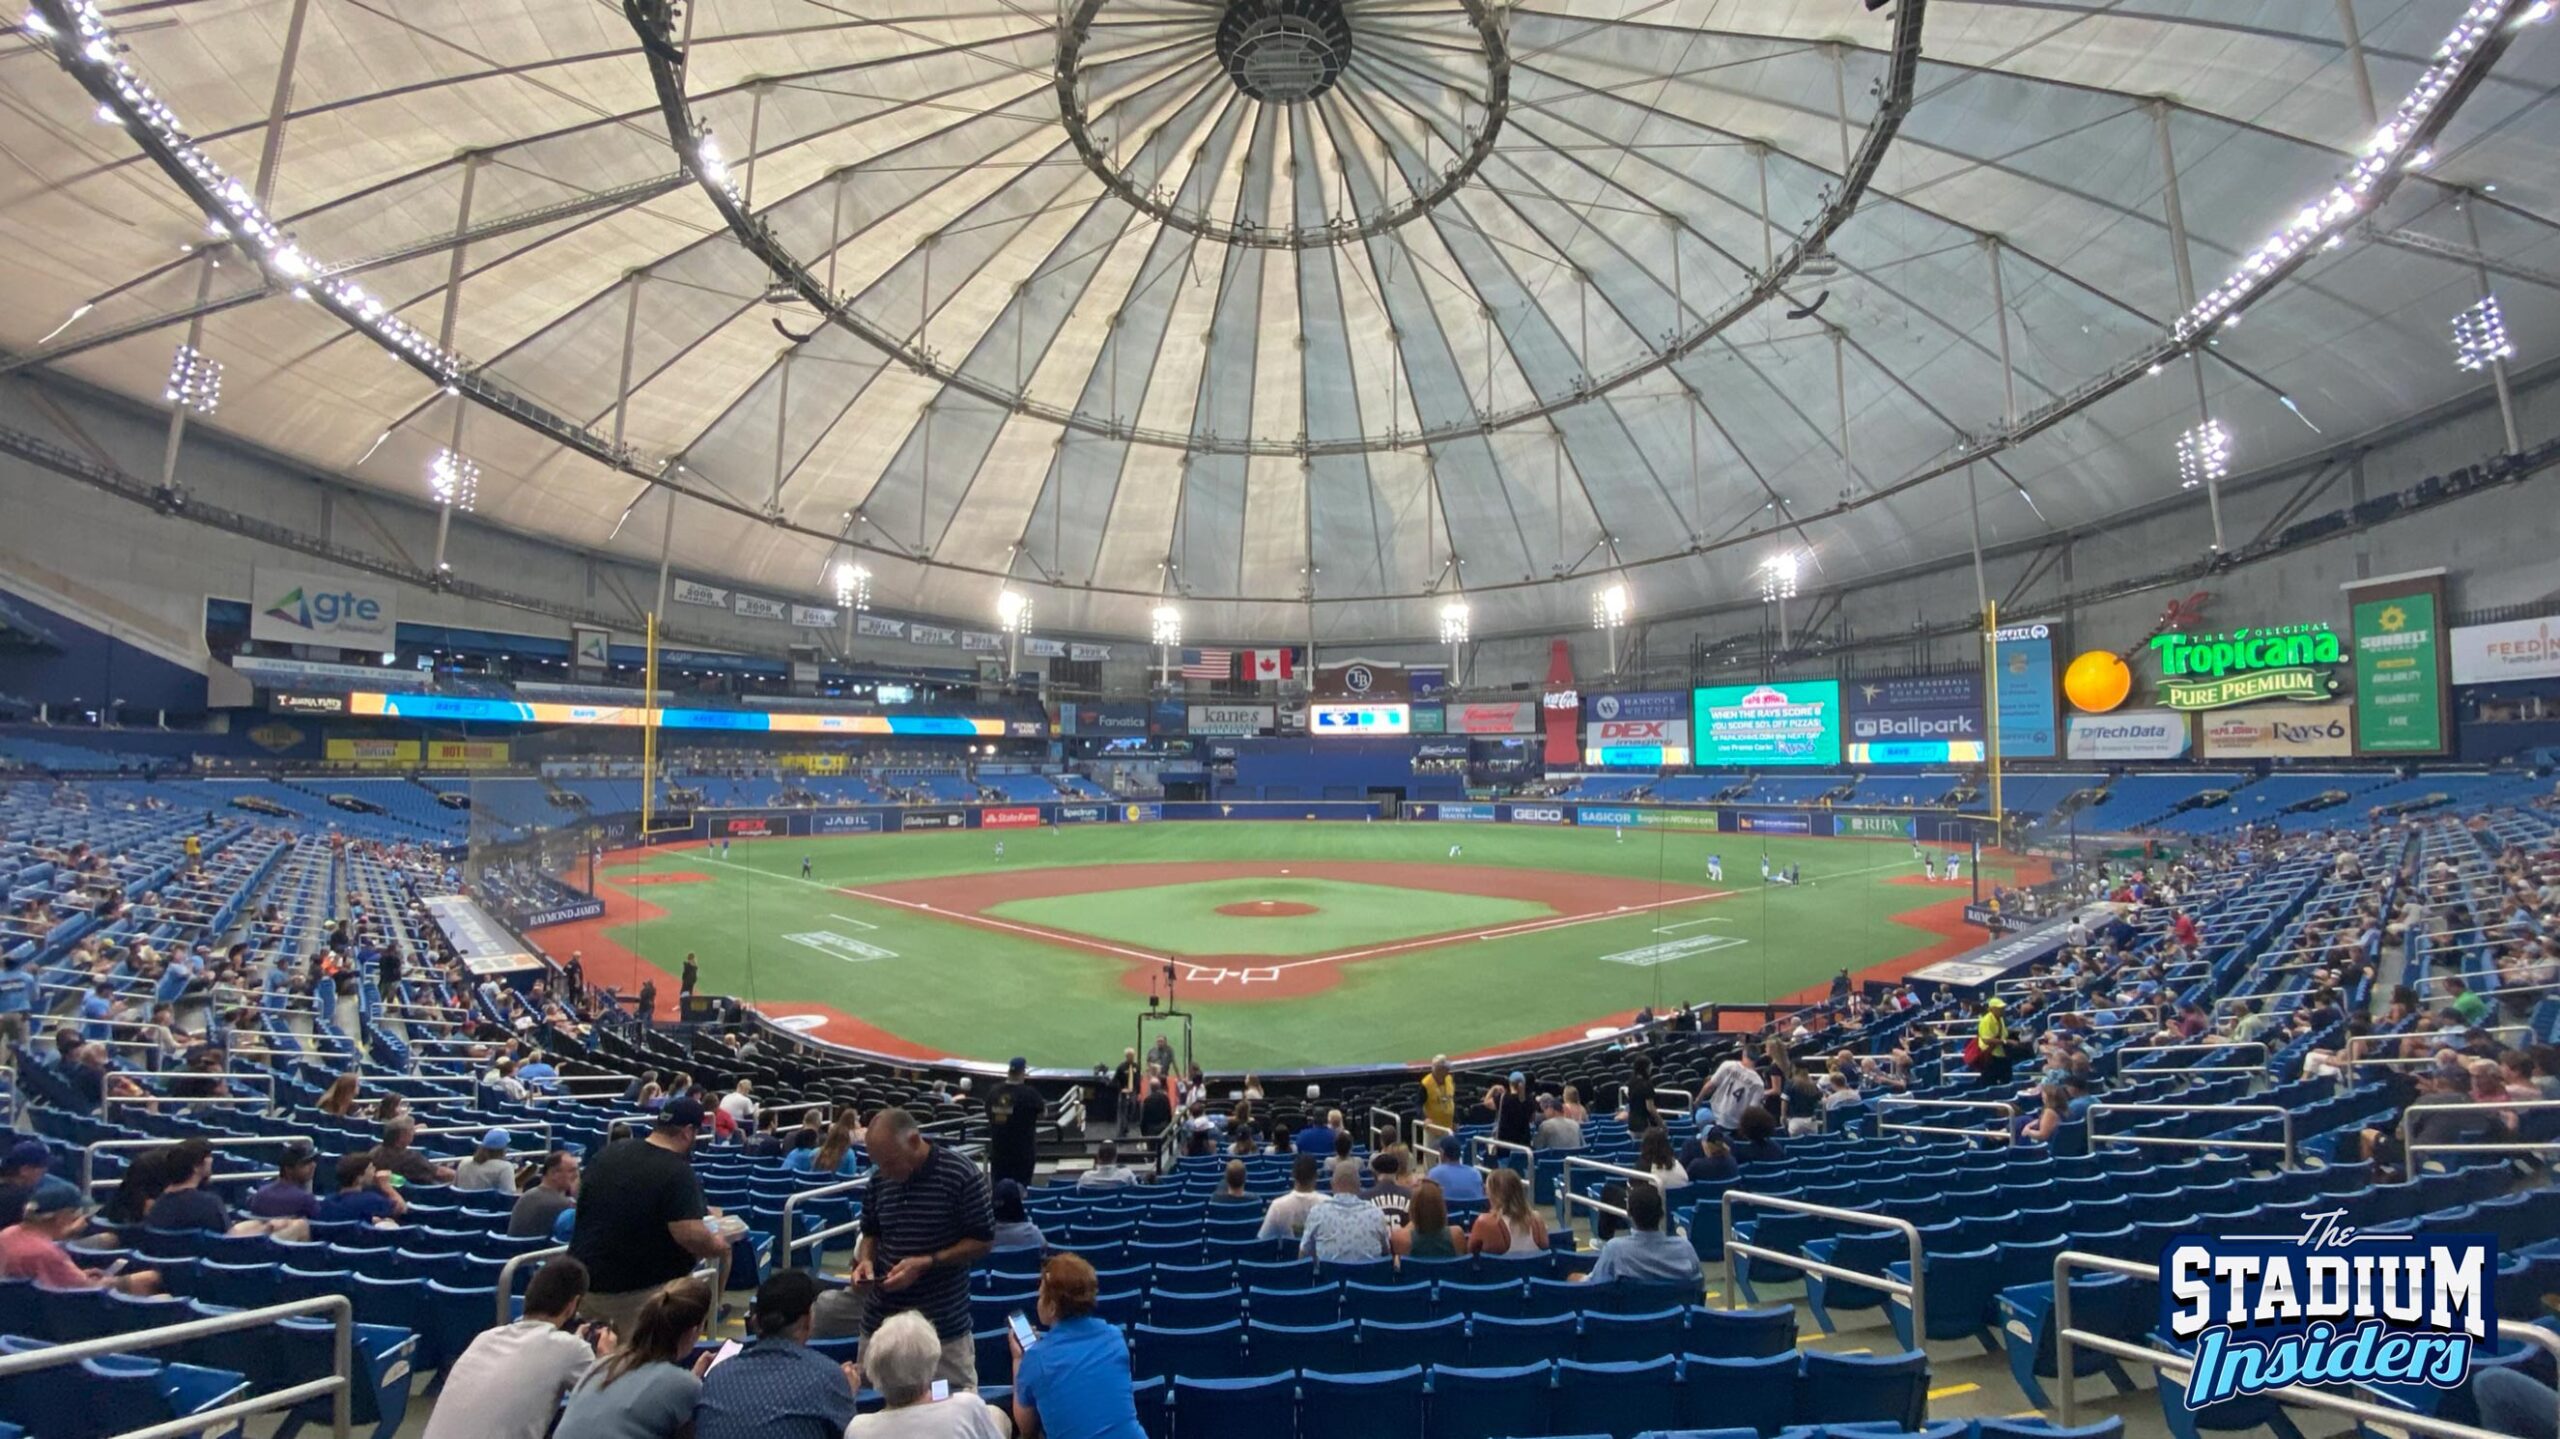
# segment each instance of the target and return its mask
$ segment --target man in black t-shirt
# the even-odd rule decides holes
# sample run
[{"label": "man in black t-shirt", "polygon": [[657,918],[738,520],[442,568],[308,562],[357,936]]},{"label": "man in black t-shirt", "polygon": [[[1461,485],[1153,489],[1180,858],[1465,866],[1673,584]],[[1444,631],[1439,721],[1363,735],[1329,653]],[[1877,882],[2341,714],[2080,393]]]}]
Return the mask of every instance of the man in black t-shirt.
[{"label": "man in black t-shirt", "polygon": [[599,1151],[584,1175],[570,1245],[571,1254],[589,1268],[590,1290],[579,1308],[582,1317],[625,1333],[652,1291],[691,1272],[697,1260],[724,1260],[729,1244],[705,1222],[708,1210],[689,1158],[705,1116],[699,1103],[687,1095],[666,1103],[649,1137],[612,1142]]},{"label": "man in black t-shirt", "polygon": [[1038,1091],[1027,1083],[1027,1060],[1018,1056],[1009,1063],[1006,1082],[988,1097],[988,1119],[991,1127],[990,1170],[993,1180],[1012,1179],[1028,1188],[1036,1165],[1037,1130],[1044,1103]]},{"label": "man in black t-shirt", "polygon": [[955,1389],[975,1390],[977,1381],[968,1274],[970,1266],[992,1249],[993,1219],[990,1186],[975,1164],[947,1146],[928,1143],[907,1111],[892,1107],[875,1114],[866,1133],[866,1150],[874,1165],[872,1185],[861,1215],[862,1230],[849,1280],[854,1289],[867,1295],[862,1331],[864,1340],[893,1314],[911,1309],[930,1319],[943,1343],[936,1376]]}]

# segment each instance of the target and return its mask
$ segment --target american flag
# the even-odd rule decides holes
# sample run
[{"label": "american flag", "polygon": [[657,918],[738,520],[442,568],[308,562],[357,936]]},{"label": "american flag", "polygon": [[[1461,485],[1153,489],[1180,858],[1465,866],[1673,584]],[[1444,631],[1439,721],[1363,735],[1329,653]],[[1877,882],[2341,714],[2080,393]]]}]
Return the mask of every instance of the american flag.
[{"label": "american flag", "polygon": [[1216,681],[1233,679],[1234,675],[1234,651],[1230,649],[1184,649],[1181,653],[1181,662],[1178,673],[1184,678]]}]

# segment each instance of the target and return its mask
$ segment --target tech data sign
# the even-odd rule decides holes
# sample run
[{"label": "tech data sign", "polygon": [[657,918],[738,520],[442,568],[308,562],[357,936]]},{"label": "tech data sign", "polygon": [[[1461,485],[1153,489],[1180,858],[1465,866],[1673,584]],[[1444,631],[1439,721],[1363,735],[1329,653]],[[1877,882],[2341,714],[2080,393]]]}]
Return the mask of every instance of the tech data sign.
[{"label": "tech data sign", "polygon": [[2170,632],[2153,638],[2150,647],[2161,668],[2160,703],[2173,710],[2196,711],[2273,699],[2319,704],[2332,698],[2339,688],[2334,671],[2349,658],[2341,638],[2324,622],[2196,636]]},{"label": "tech data sign", "polygon": [[2076,714],[2067,719],[2066,756],[2076,760],[2161,760],[2177,758],[2187,753],[2190,742],[2190,724],[2187,716],[2172,710],[2123,710],[2103,715]]},{"label": "tech data sign", "polygon": [[252,640],[384,652],[396,647],[396,593],[390,586],[343,576],[259,566],[253,571]]}]

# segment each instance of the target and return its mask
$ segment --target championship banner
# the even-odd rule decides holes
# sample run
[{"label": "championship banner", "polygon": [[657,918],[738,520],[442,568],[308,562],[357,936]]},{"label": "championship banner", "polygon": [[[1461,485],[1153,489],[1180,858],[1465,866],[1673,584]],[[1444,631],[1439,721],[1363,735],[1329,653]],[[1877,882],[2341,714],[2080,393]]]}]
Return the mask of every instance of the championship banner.
[{"label": "championship banner", "polygon": [[573,623],[571,641],[572,670],[582,674],[601,674],[610,669],[610,632],[604,628]]},{"label": "championship banner", "polygon": [[985,654],[1001,654],[1004,647],[1001,637],[993,633],[969,630],[961,632],[961,648],[966,651]]},{"label": "championship banner", "polygon": [[1066,642],[1055,639],[1032,637],[1025,637],[1021,642],[1021,654],[1026,657],[1049,658],[1063,658],[1067,656]]},{"label": "championship banner", "polygon": [[2068,720],[2066,744],[2067,758],[2078,760],[2166,760],[2186,755],[2190,742],[2190,727],[2187,716],[2176,711],[2152,709],[2148,710],[2122,710],[2102,715],[2071,715]]},{"label": "championship banner", "polygon": [[2353,755],[2353,705],[2345,700],[2318,705],[2281,705],[2236,708],[2201,718],[2200,755],[2206,759],[2273,759],[2344,758]]},{"label": "championship banner", "polygon": [[835,608],[815,607],[792,604],[789,613],[790,624],[798,628],[832,629],[839,624],[839,613]]},{"label": "championship banner", "polygon": [[429,741],[426,747],[426,760],[429,765],[468,768],[499,767],[511,763],[511,745],[503,741]]},{"label": "championship banner", "polygon": [[2039,620],[2003,626],[1994,634],[1995,701],[2000,727],[2000,746],[2004,759],[2054,758],[2059,754],[2060,730],[2055,669],[2056,622]]},{"label": "championship banner", "polygon": [[252,640],[389,653],[396,646],[396,590],[388,584],[346,576],[258,565],[253,570],[250,636]]},{"label": "championship banner", "polygon": [[1917,764],[1982,763],[1987,757],[1981,675],[1970,670],[1929,675],[1853,681],[1847,692],[1848,763],[1855,764]]},{"label": "championship banner", "polygon": [[1081,642],[1070,642],[1068,649],[1068,657],[1073,660],[1083,662],[1095,662],[1108,661],[1112,655],[1110,645]]},{"label": "championship banner", "polygon": [[420,741],[364,738],[332,739],[324,741],[324,757],[335,762],[415,764],[420,758],[421,750]]},{"label": "championship banner", "polygon": [[2560,632],[2551,616],[2497,624],[2456,628],[2451,631],[2451,679],[2455,685],[2487,684],[2503,681],[2560,677]]},{"label": "championship banner", "polygon": [[909,626],[908,639],[911,644],[924,646],[955,647],[959,644],[959,632],[951,628],[914,623]]},{"label": "championship banner", "polygon": [[679,579],[672,582],[670,593],[673,600],[680,603],[726,609],[729,603],[729,591],[690,580]]},{"label": "championship banner", "polygon": [[2354,645],[2356,747],[2359,755],[2435,755],[2447,752],[2450,725],[2444,570],[2433,570],[2344,585],[2351,607],[2350,631]]},{"label": "championship banner", "polygon": [[856,633],[861,636],[891,639],[899,639],[905,637],[905,621],[866,613],[859,613],[856,617]]},{"label": "championship banner", "polygon": [[733,612],[741,617],[761,619],[784,620],[788,618],[788,606],[781,601],[748,595],[744,593],[732,594]]}]

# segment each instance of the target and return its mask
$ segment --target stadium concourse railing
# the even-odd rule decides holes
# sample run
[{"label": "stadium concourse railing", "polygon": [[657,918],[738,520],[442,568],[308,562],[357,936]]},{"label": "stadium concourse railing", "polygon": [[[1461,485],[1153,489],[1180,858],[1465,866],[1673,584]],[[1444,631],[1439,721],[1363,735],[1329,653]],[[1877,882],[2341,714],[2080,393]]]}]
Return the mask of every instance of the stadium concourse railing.
[{"label": "stadium concourse railing", "polygon": [[794,1251],[801,1247],[816,1245],[858,1229],[860,1224],[859,1216],[845,1223],[821,1229],[807,1236],[794,1239],[796,1212],[804,1202],[866,1192],[871,1184],[871,1175],[863,1174],[850,1179],[798,1191],[786,1198],[782,1206],[774,1263],[777,1270],[794,1267]]},{"label": "stadium concourse railing", "polygon": [[[2125,1048],[2113,1051],[2118,1060],[2118,1076],[2144,1077],[2183,1074],[2236,1074],[2265,1075],[2271,1052],[2268,1045],[2259,1041],[2225,1041]],[[2257,1064],[2166,1066],[2138,1065],[2131,1062],[2148,1056],[2186,1052],[2218,1053],[2230,1050],[2255,1050],[2259,1056]]]},{"label": "stadium concourse railing", "polygon": [[[557,1245],[512,1255],[501,1266],[495,1281],[494,1327],[503,1328],[516,1320],[515,1306],[518,1298],[515,1283],[516,1277],[521,1270],[569,1255],[568,1245]],[[725,1258],[719,1261],[701,1260],[692,1269],[691,1276],[711,1281],[715,1298],[725,1291],[729,1262]],[[119,1436],[119,1439],[135,1439],[135,1436]]]},{"label": "stadium concourse railing", "polygon": [[175,1436],[241,1432],[241,1421],[253,1415],[289,1409],[312,1399],[330,1398],[332,1439],[351,1439],[354,1307],[347,1295],[322,1296],[0,1355],[0,1384],[26,1374],[111,1356],[121,1356],[245,1330],[270,1327],[290,1318],[325,1315],[334,1325],[332,1374],[310,1380],[125,1433],[117,1439],[171,1439]]},{"label": "stadium concourse railing", "polygon": [[[1535,1174],[1535,1151],[1529,1146],[1487,1135],[1468,1135],[1466,1142],[1471,1164],[1477,1168],[1487,1170],[1496,1167],[1510,1167],[1525,1177]],[[1479,1156],[1487,1152],[1495,1154],[1515,1153],[1522,1157],[1516,1166],[1507,1164],[1498,1159],[1489,1161]]]},{"label": "stadium concourse railing", "polygon": [[[1926,1334],[1927,1314],[1925,1303],[1926,1278],[1922,1236],[1917,1226],[1905,1219],[1746,1191],[1729,1190],[1720,1198],[1724,1273],[1723,1304],[1726,1309],[1741,1309],[1743,1296],[1739,1281],[1739,1259],[1755,1260],[1877,1290],[1908,1300],[1917,1334]],[[1910,1249],[1911,1277],[1906,1283],[1886,1275],[1857,1272],[1751,1244],[1736,1237],[1735,1212],[1737,1205],[1749,1205],[1826,1218],[1863,1227],[1899,1232],[1905,1236]]]},{"label": "stadium concourse railing", "polygon": [[2468,1111],[2560,1111],[2560,1099],[2486,1100],[2459,1105],[2412,1105],[2404,1107],[2399,1122],[2399,1134],[2404,1160],[2414,1178],[2420,1154],[2527,1154],[2560,1153],[2560,1137],[2545,1139],[2454,1141],[2420,1144],[2409,1142],[2413,1118],[2425,1116],[2459,1116]]},{"label": "stadium concourse railing", "polygon": [[[165,1137],[143,1139],[113,1139],[93,1141],[82,1149],[80,1172],[82,1193],[90,1193],[101,1187],[121,1183],[120,1177],[101,1180],[95,1177],[97,1156],[103,1152],[138,1151],[164,1149],[179,1141]],[[313,1136],[305,1134],[224,1137],[215,1142],[218,1150],[275,1147],[296,1143],[316,1146]],[[242,1173],[218,1173],[213,1178],[216,1183],[248,1179],[270,1179],[276,1177],[273,1170]]]},{"label": "stadium concourse railing", "polygon": [[[2192,1376],[2193,1362],[2174,1353],[2074,1327],[2071,1276],[2075,1271],[2112,1274],[2159,1283],[2159,1266],[2077,1251],[2064,1251],[2054,1261],[2055,1370],[2063,1377],[2055,1394],[2057,1430],[2067,1433],[2077,1425],[2076,1351],[2086,1348],[2123,1362],[2143,1365],[2184,1383]],[[2261,1397],[2344,1415],[2359,1420],[2358,1432],[2422,1434],[2447,1439],[2509,1439],[2513,1436],[2299,1384],[2263,1391]],[[2560,1358],[2560,1334],[2538,1326],[2513,1323],[2498,1326],[2501,1337],[2516,1336]],[[2182,1402],[2177,1396],[2163,1391],[2163,1405]]]},{"label": "stadium concourse railing", "polygon": [[[1391,1133],[1395,1142],[1405,1142],[1409,1124],[1414,1123],[1399,1113],[1373,1104],[1368,1111],[1369,1145],[1373,1152],[1387,1147],[1379,1144],[1379,1136],[1382,1131]],[[1382,1125],[1382,1119],[1391,1123]]]},{"label": "stadium concourse railing", "polygon": [[1654,1182],[1651,1172],[1569,1154],[1565,1159],[1557,1182],[1555,1203],[1559,1229],[1571,1229],[1573,1208],[1580,1207],[1626,1220],[1631,1218],[1626,1209],[1608,1204],[1594,1196],[1586,1196],[1573,1191],[1573,1180],[1576,1169],[1637,1181]]},{"label": "stadium concourse railing", "polygon": [[2201,1112],[2193,1104],[2093,1103],[2087,1110],[2087,1143],[2092,1151],[2104,1143],[2157,1147],[2230,1149],[2254,1152],[2277,1152],[2282,1169],[2300,1168],[2293,1112],[2281,1105],[2215,1104],[2207,1112],[2222,1115],[2258,1114],[2275,1116],[2281,1120],[2283,1140],[2246,1140],[2212,1136],[2151,1136],[2101,1132],[2100,1120],[2109,1113],[2147,1113],[2193,1117]]},{"label": "stadium concourse railing", "polygon": [[[2018,1105],[2010,1101],[1917,1098],[1912,1096],[1887,1094],[1874,1101],[1878,1114],[1878,1133],[1910,1133],[2008,1141],[2013,1138],[2013,1127],[2019,1113]],[[2001,1121],[1995,1128],[1975,1129],[1941,1125],[1909,1124],[1886,1122],[1882,1113],[1888,1106],[1906,1108],[1989,1110],[1999,1114]]]},{"label": "stadium concourse railing", "polygon": [[[2401,1044],[2412,1039],[2423,1039],[2424,1034],[2408,1033],[2350,1035],[2340,1053],[2338,1077],[2341,1090],[2352,1090],[2356,1083],[2355,1072],[2359,1066],[2384,1068],[2431,1067],[2438,1063],[2438,1051],[2448,1046],[2426,1044],[2426,1054],[2406,1057],[2365,1057],[2365,1051]],[[2533,1036],[2536,1032],[2527,1024],[2486,1027],[2481,1032],[2490,1036],[2509,1035]]]}]

